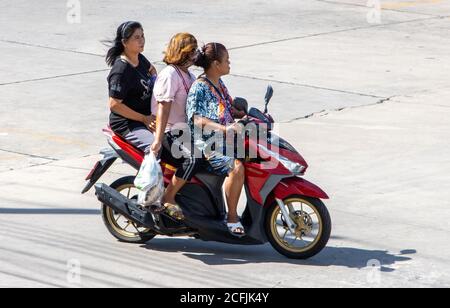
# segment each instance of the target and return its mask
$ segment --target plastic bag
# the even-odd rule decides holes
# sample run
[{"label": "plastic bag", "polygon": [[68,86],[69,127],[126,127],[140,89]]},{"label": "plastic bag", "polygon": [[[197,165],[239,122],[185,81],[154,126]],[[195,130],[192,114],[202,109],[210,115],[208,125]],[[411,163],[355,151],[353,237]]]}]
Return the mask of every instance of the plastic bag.
[{"label": "plastic bag", "polygon": [[162,171],[158,161],[155,156],[153,152],[151,152],[145,156],[145,157],[138,174],[135,179],[134,183],[136,188],[140,190],[138,197],[138,203],[144,206],[148,206],[152,205],[161,204],[161,200],[163,196],[164,192],[164,181]]}]

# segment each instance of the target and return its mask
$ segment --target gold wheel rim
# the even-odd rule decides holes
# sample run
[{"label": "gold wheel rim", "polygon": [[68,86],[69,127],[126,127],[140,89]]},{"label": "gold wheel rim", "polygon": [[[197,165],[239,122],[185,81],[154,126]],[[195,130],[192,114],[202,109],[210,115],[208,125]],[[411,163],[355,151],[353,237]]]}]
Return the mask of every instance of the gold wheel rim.
[{"label": "gold wheel rim", "polygon": [[290,245],[284,239],[279,233],[277,227],[280,226],[277,222],[279,216],[282,215],[281,210],[278,206],[273,212],[270,221],[272,234],[276,242],[284,249],[290,252],[297,253],[302,253],[307,251],[314,247],[321,238],[323,233],[323,222],[319,212],[316,207],[309,202],[304,199],[300,198],[294,198],[288,199],[283,201],[285,205],[296,203],[300,203],[306,205],[314,211],[314,215],[317,217],[319,228],[318,234],[311,243],[304,247],[299,247],[297,248]]},{"label": "gold wheel rim", "polygon": [[[109,224],[113,229],[114,231],[123,236],[129,238],[135,238],[140,236],[140,234],[146,233],[150,232],[150,229],[142,229],[142,231],[139,231],[139,227],[133,222],[128,221],[127,219],[120,214],[114,215],[114,211],[111,207],[106,207],[106,217]],[[117,188],[116,190],[121,193],[125,190],[129,190],[128,194],[126,195],[129,199],[130,197],[131,188],[135,188],[134,184],[126,184]],[[120,226],[118,222],[121,217],[127,220],[127,224],[124,229],[124,227]],[[137,232],[133,232],[127,231],[130,227]]]}]

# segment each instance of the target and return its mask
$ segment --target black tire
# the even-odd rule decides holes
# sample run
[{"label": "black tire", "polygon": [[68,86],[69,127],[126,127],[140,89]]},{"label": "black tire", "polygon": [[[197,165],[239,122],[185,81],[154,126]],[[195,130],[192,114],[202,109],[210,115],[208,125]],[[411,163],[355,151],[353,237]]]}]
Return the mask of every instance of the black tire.
[{"label": "black tire", "polygon": [[[137,233],[133,236],[128,232],[119,230],[120,226],[116,225],[112,222],[111,217],[114,217],[113,210],[104,204],[102,204],[102,218],[105,225],[109,232],[117,239],[122,242],[130,243],[141,244],[145,243],[153,239],[157,234],[151,230],[147,230],[141,233]],[[124,189],[126,189],[130,187],[134,187],[134,181],[135,177],[131,176],[126,176],[128,177],[123,177],[117,180],[110,185],[110,187],[120,192]],[[140,228],[142,226],[136,226]]]},{"label": "black tire", "polygon": [[277,240],[272,227],[274,218],[280,210],[277,203],[272,204],[267,211],[265,219],[265,231],[271,245],[281,254],[292,259],[307,259],[314,256],[323,250],[327,244],[331,234],[332,225],[329,213],[324,203],[319,199],[296,195],[287,197],[283,202],[294,199],[300,199],[305,201],[305,204],[314,209],[315,213],[320,217],[322,228],[312,245],[303,251],[295,251],[287,249],[287,245],[282,245],[279,240]]}]

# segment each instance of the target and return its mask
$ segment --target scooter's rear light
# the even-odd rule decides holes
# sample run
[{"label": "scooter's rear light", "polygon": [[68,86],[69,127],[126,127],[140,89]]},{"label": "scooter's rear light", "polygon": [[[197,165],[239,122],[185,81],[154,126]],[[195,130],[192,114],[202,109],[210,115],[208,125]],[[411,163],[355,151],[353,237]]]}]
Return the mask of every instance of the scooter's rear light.
[{"label": "scooter's rear light", "polygon": [[114,133],[110,127],[109,127],[102,129],[103,134],[109,137],[115,136],[114,135]]}]

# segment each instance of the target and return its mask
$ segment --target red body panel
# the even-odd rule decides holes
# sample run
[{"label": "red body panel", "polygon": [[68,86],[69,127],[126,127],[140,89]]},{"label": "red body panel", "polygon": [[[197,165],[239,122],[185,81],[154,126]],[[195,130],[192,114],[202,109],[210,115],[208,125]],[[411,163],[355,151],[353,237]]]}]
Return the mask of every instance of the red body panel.
[{"label": "red body panel", "polygon": [[314,184],[302,178],[296,177],[283,179],[276,187],[266,202],[266,205],[271,205],[275,200],[275,198],[282,200],[292,195],[301,195],[314,198],[325,199],[329,199],[329,196],[320,188]]},{"label": "red body panel", "polygon": [[[271,176],[275,174],[280,175],[290,175],[291,173],[281,164],[275,160],[276,166],[268,162],[258,163],[245,163],[245,181],[248,186],[250,194],[253,200],[262,205],[265,203],[260,193],[264,186]],[[259,148],[255,142],[251,141],[246,141],[246,148],[250,148],[256,153],[260,156],[267,157],[267,153],[263,153],[263,151]]]},{"label": "red body panel", "polygon": [[124,151],[136,161],[140,164],[142,164],[144,157],[144,153],[128,143],[118,136],[113,134],[112,139],[112,140]]},{"label": "red body panel", "polygon": [[248,186],[250,194],[253,200],[262,205],[264,203],[260,194],[261,191],[268,179],[269,179],[270,175],[267,170],[261,170],[260,164],[252,163],[246,163],[245,166],[245,181]]}]

